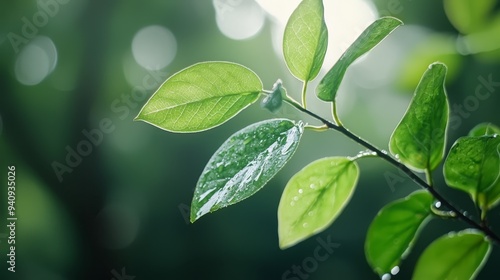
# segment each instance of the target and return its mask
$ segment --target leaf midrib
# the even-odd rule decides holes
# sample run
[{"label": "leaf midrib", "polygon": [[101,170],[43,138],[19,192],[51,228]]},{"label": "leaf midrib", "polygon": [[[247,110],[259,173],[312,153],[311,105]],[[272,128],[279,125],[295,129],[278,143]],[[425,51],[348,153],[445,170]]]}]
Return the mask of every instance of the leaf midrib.
[{"label": "leaf midrib", "polygon": [[164,108],[144,113],[145,116],[157,113],[164,111],[171,110],[179,107],[192,105],[198,103],[208,101],[210,101],[214,99],[220,99],[217,101],[219,101],[224,98],[229,97],[239,96],[244,97],[253,94],[257,94],[261,91],[253,91],[251,92],[246,91],[242,92],[238,92],[229,94],[226,94],[222,96],[212,96],[204,99],[194,100],[196,101],[185,102],[180,104],[176,104],[173,106],[171,106]]}]

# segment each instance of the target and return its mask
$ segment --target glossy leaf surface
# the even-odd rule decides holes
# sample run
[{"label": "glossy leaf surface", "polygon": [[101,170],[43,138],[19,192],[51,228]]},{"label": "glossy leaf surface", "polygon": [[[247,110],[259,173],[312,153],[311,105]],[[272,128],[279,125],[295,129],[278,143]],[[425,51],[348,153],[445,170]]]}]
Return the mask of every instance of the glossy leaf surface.
[{"label": "glossy leaf surface", "polygon": [[253,124],[233,134],[215,153],[209,161],[197,183],[191,207],[191,221],[193,222],[208,213],[244,200],[257,192],[281,169],[292,156],[297,148],[303,131],[304,123],[283,119],[272,119]]}]

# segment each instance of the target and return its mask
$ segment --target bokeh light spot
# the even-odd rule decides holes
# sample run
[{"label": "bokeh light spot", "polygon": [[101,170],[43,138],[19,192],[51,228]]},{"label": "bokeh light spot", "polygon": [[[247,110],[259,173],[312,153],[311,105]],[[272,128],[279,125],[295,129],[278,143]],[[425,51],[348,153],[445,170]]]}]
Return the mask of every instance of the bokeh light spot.
[{"label": "bokeh light spot", "polygon": [[23,48],[16,59],[15,68],[15,74],[18,81],[25,85],[36,85],[43,81],[55,68],[57,64],[57,50],[52,40],[45,36],[39,36],[32,40],[28,45]]},{"label": "bokeh light spot", "polygon": [[235,40],[242,40],[250,38],[258,34],[264,26],[265,20],[265,14],[261,7],[253,0],[213,0],[213,4],[216,12],[216,20],[218,28],[225,36]]},{"label": "bokeh light spot", "polygon": [[[339,59],[343,52],[349,47],[368,25],[372,23],[377,17],[377,13],[373,3],[365,0],[352,0],[348,1],[340,0],[331,0],[329,1],[324,1],[325,13],[325,21],[327,25],[329,33],[328,48],[323,66],[323,70],[331,68],[335,62]],[[300,1],[296,0],[276,0],[272,1],[266,0],[255,0],[268,14],[273,20],[272,35],[274,39],[273,44],[274,50],[278,55],[282,56],[282,43],[283,33],[287,22],[294,9],[299,5]]]},{"label": "bokeh light spot", "polygon": [[177,51],[177,42],[175,37],[171,31],[163,26],[156,25],[152,25],[143,28],[136,33],[132,42],[132,53],[134,58],[138,64],[147,69],[151,70],[164,68],[172,62],[176,55]]}]

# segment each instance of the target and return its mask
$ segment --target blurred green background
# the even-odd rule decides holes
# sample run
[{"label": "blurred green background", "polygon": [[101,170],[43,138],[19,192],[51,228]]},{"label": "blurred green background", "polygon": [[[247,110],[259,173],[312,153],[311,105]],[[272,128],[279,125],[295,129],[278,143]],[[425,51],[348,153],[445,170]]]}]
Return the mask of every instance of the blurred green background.
[{"label": "blurred green background", "polygon": [[[260,75],[267,90],[280,77],[291,95],[297,97],[301,86],[289,73],[281,58],[279,43],[284,21],[299,1],[259,0],[170,1],[24,0],[0,3],[0,134],[1,189],[0,196],[0,279],[116,279],[378,279],[365,261],[363,247],[366,231],[373,217],[382,206],[417,189],[416,185],[381,160],[367,159],[360,162],[361,177],[353,199],[338,220],[318,237],[336,243],[337,247],[324,261],[313,260],[315,249],[322,244],[315,237],[284,251],[278,248],[276,211],[282,190],[290,177],[313,160],[330,155],[355,155],[361,148],[338,133],[306,133],[295,157],[262,191],[242,203],[206,216],[194,224],[187,223],[189,205],[197,179],[211,155],[228,136],[252,122],[275,117],[311,120],[286,105],[275,115],[255,105],[220,127],[199,134],[172,134],[132,119],[155,90],[169,75],[197,62],[211,60],[233,61],[246,65]],[[369,54],[351,67],[341,87],[339,113],[346,126],[382,149],[386,149],[390,134],[404,113],[420,76],[429,64],[439,59],[449,66],[447,89],[452,113],[446,148],[480,122],[500,123],[500,4],[496,0],[472,1],[397,0],[355,1],[325,0],[331,47],[326,63],[330,66],[368,24],[380,15],[393,15],[406,22]],[[7,168],[15,165],[17,189],[16,274],[7,271]],[[409,279],[418,256],[432,240],[450,230],[458,230],[467,226],[461,222],[433,220],[422,232],[415,248],[393,279]],[[474,214],[473,205],[467,195],[445,188],[440,170],[433,175],[440,190],[463,208]],[[500,252],[496,246],[479,279],[491,279],[499,273]],[[309,96],[310,109],[329,117],[328,105],[315,100],[312,84]],[[500,210],[490,213],[491,226],[500,233]],[[294,266],[301,267],[303,274],[293,272]],[[476,89],[482,85],[480,99]]]}]

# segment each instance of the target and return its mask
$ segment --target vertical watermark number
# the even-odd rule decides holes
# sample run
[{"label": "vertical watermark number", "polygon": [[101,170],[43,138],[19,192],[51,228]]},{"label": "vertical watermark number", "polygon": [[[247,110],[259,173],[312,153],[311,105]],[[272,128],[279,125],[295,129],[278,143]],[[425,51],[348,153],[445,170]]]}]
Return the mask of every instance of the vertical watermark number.
[{"label": "vertical watermark number", "polygon": [[8,250],[7,256],[8,270],[9,271],[14,273],[16,268],[16,224],[17,220],[16,211],[16,166],[8,166],[7,175],[7,201],[8,199],[7,208],[7,216],[6,220],[7,224],[8,234],[7,233],[8,238],[7,242]]}]

